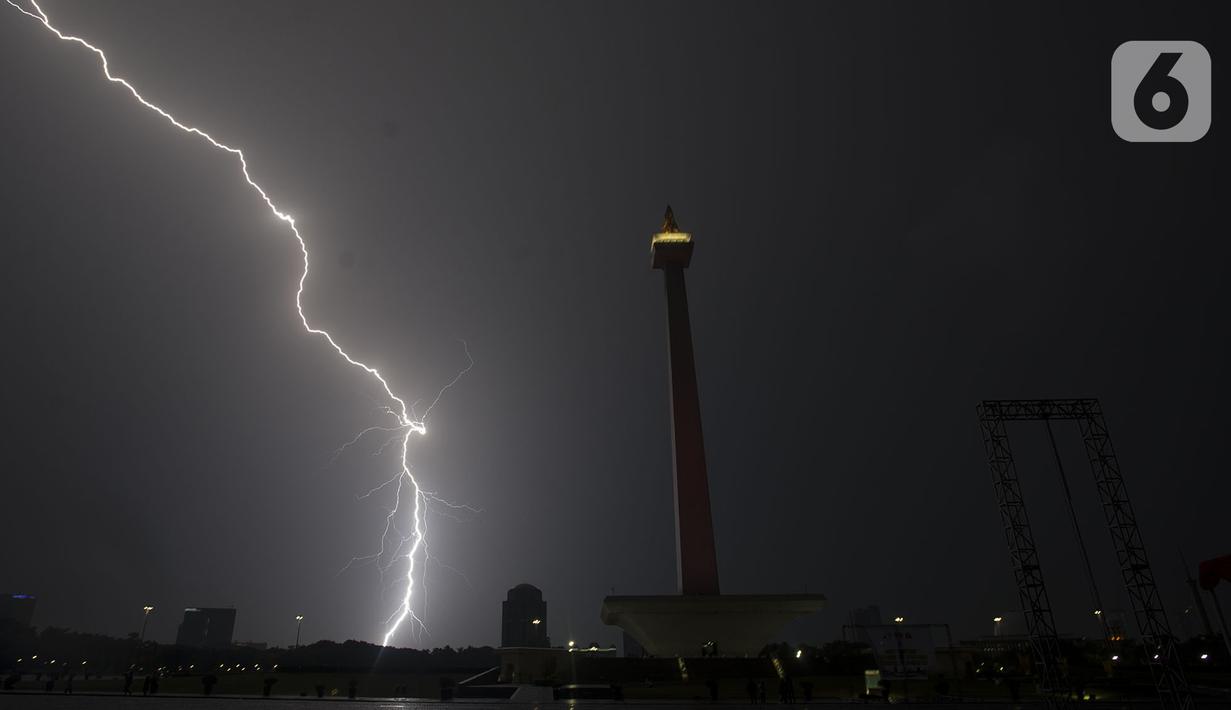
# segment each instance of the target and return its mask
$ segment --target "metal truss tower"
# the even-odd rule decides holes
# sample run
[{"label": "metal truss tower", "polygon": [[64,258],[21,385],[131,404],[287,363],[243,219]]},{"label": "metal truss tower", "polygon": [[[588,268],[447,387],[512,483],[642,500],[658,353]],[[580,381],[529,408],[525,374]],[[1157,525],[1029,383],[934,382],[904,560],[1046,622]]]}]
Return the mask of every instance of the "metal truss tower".
[{"label": "metal truss tower", "polygon": [[1052,611],[1044,583],[1037,551],[1007,435],[1006,421],[1076,420],[1120,566],[1122,578],[1133,605],[1135,618],[1144,648],[1147,663],[1164,710],[1192,710],[1193,700],[1160,598],[1098,399],[1066,399],[1062,400],[985,400],[976,407],[1025,620],[1040,678],[1040,689],[1054,706],[1064,707],[1070,705],[1070,691]]}]

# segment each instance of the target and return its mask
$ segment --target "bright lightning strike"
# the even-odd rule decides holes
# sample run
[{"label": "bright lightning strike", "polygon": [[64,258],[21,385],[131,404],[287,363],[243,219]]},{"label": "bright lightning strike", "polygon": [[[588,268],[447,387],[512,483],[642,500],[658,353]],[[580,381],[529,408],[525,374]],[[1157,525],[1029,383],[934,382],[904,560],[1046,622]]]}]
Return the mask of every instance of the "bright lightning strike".
[{"label": "bright lightning strike", "polygon": [[[478,512],[472,508],[451,504],[422,489],[414,477],[408,462],[409,440],[413,434],[425,435],[427,418],[440,399],[474,364],[467,351],[468,365],[453,380],[443,387],[421,416],[392,390],[386,379],[377,369],[353,357],[337,343],[330,333],[311,324],[304,311],[302,297],[309,272],[309,251],[293,217],[279,209],[266,192],[252,177],[243,151],[218,141],[205,131],[182,123],[169,112],[145,99],[128,81],[111,73],[107,57],[103,51],[82,38],[66,34],[54,26],[36,0],[28,0],[33,12],[11,0],[4,0],[8,5],[40,23],[60,40],[80,45],[96,55],[107,80],[122,86],[144,107],[156,113],[176,128],[205,140],[212,146],[237,157],[245,182],[253,188],[276,218],[287,224],[301,251],[303,267],[295,297],[296,311],[307,333],[323,338],[347,363],[364,371],[378,382],[393,405],[383,409],[394,420],[391,426],[367,428],[340,449],[338,453],[372,431],[384,431],[400,444],[400,469],[396,476],[366,495],[396,483],[395,503],[387,518],[380,551],[374,556],[359,559],[383,558],[390,536],[396,534],[397,542],[392,553],[394,561],[406,560],[405,590],[395,611],[389,618],[382,645],[388,646],[402,624],[409,620],[423,629],[423,622],[413,609],[415,585],[416,560],[422,556],[426,569],[427,555],[425,514],[430,502],[440,503],[456,511]],[[413,495],[412,530],[405,532],[397,529],[394,520],[401,508],[404,495]],[[382,574],[391,565],[382,566]]]}]

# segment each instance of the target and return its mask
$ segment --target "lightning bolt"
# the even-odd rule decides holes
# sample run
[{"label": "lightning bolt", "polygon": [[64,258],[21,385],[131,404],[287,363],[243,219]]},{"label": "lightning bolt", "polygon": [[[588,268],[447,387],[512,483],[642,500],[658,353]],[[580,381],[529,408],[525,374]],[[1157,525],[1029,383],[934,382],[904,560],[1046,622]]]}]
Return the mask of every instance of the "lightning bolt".
[{"label": "lightning bolt", "polygon": [[[288,226],[300,249],[303,266],[295,296],[296,311],[305,330],[310,334],[322,338],[346,363],[365,372],[379,383],[391,405],[382,408],[393,420],[390,426],[368,427],[336,452],[335,456],[371,431],[382,431],[392,434],[390,441],[399,440],[400,468],[396,476],[367,494],[396,483],[394,506],[387,516],[380,550],[376,555],[358,559],[382,559],[392,535],[398,539],[392,553],[394,559],[382,569],[382,573],[399,560],[406,560],[405,588],[398,607],[388,619],[382,643],[387,647],[402,624],[409,621],[425,630],[422,620],[413,610],[417,559],[422,556],[426,575],[427,554],[425,513],[430,502],[439,502],[455,510],[477,511],[467,506],[455,506],[422,489],[412,472],[407,458],[411,435],[425,435],[427,418],[446,391],[458,382],[474,364],[467,347],[468,365],[451,381],[443,387],[421,417],[396,393],[379,370],[353,357],[325,330],[312,325],[303,309],[302,298],[310,268],[308,246],[293,217],[279,209],[264,189],[252,178],[245,155],[241,149],[222,143],[200,128],[184,124],[167,111],[144,98],[131,83],[111,72],[107,56],[101,49],[82,38],[66,34],[53,25],[36,0],[28,0],[32,11],[11,0],[4,0],[9,6],[38,22],[62,41],[78,44],[96,55],[107,80],[123,87],[144,107],[160,116],[176,128],[204,140],[212,146],[237,158],[244,180],[259,196],[274,216]],[[406,495],[413,496],[412,526],[409,532],[399,531],[394,521]]]}]

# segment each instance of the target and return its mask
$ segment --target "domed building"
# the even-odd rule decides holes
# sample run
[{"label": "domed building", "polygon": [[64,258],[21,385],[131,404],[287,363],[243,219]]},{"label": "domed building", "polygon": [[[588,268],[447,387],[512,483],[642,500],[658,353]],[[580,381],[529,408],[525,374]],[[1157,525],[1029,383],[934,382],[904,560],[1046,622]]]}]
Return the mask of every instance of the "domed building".
[{"label": "domed building", "polygon": [[541,590],[531,584],[521,583],[509,590],[506,599],[502,604],[502,647],[518,647],[545,648],[550,645],[547,633],[547,608]]}]

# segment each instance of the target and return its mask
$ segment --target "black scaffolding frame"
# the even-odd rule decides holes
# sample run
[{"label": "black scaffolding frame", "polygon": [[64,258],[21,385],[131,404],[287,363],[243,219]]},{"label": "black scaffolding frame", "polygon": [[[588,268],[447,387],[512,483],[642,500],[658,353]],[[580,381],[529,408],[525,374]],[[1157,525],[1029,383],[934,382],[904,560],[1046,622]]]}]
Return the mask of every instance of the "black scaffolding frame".
[{"label": "black scaffolding frame", "polygon": [[1027,512],[1006,429],[1006,422],[1064,420],[1077,422],[1126,588],[1132,603],[1136,623],[1144,648],[1144,656],[1164,710],[1192,710],[1193,702],[1176,644],[1164,610],[1098,399],[1041,400],[984,400],[976,408],[1026,625],[1038,673],[1040,690],[1052,706],[1063,707],[1070,704],[1071,690]]}]

